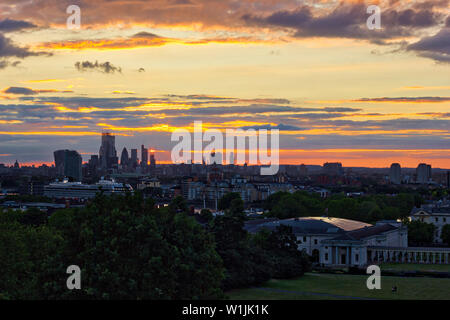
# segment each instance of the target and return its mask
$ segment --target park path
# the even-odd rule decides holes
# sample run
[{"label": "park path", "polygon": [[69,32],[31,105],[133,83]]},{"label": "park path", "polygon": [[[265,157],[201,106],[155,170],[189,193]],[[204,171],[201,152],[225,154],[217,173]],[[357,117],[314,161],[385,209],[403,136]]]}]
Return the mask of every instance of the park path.
[{"label": "park path", "polygon": [[324,293],[310,292],[293,290],[279,289],[275,288],[259,287],[254,287],[254,289],[283,293],[291,294],[306,295],[313,295],[325,297],[329,297],[339,299],[343,299],[364,300],[377,300],[377,299],[365,297],[350,296],[344,295],[340,295]]}]

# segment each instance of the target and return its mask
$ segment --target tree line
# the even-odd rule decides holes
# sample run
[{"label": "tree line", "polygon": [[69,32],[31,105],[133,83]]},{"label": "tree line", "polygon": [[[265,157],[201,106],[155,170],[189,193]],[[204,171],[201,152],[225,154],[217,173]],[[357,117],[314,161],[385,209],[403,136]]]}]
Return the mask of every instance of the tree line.
[{"label": "tree line", "polygon": [[[50,216],[36,209],[31,209],[25,212],[9,210],[0,211],[0,299],[211,299],[224,298],[226,290],[257,285],[272,278],[287,278],[301,276],[310,266],[309,257],[297,250],[297,241],[290,228],[282,227],[272,232],[264,231],[257,234],[250,234],[243,228],[245,220],[242,200],[236,197],[229,202],[223,216],[213,217],[205,211],[197,219],[191,216],[183,198],[176,198],[166,208],[156,208],[152,199],[144,199],[139,193],[122,196],[111,196],[99,195],[83,208],[59,210]],[[81,290],[68,290],[66,286],[67,275],[66,270],[71,264],[81,267]]]}]

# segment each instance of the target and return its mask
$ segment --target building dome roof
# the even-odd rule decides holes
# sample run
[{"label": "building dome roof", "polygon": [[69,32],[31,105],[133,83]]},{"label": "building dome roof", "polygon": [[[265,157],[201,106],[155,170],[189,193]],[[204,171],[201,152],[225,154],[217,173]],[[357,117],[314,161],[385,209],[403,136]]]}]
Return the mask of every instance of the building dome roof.
[{"label": "building dome roof", "polygon": [[282,220],[272,220],[270,221],[260,220],[260,224],[255,221],[247,223],[245,227],[248,232],[257,232],[262,229],[265,228],[269,230],[273,230],[280,225],[284,225],[291,226],[293,233],[308,234],[337,234],[360,229],[366,227],[370,227],[373,225],[362,222],[348,219],[326,217],[302,217],[298,218],[294,218]]}]

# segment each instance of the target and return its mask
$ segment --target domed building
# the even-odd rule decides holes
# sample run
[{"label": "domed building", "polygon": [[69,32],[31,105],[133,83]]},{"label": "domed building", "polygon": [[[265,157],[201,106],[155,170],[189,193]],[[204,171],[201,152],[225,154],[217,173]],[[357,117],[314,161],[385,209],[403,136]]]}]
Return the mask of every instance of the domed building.
[{"label": "domed building", "polygon": [[299,243],[298,250],[304,250],[312,257],[314,262],[320,263],[324,265],[335,266],[362,266],[366,265],[376,257],[376,247],[407,248],[407,228],[400,223],[393,221],[382,221],[374,225],[353,220],[328,217],[302,217],[282,220],[274,219],[265,219],[249,221],[245,224],[245,229],[251,233],[255,233],[263,229],[274,230],[281,225],[286,225],[291,227]]}]

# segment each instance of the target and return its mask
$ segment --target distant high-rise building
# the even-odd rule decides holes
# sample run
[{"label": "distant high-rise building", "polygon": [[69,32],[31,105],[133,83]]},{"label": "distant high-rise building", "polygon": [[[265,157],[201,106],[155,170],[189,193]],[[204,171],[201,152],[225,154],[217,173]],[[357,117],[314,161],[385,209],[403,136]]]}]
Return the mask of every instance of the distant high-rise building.
[{"label": "distant high-rise building", "polygon": [[17,160],[16,160],[14,164],[14,168],[18,169],[19,167],[20,169],[20,166]]},{"label": "distant high-rise building", "polygon": [[80,154],[76,151],[66,150],[59,150],[54,152],[55,166],[57,170],[59,176],[61,176],[73,179],[75,181],[81,181],[82,177],[82,158]]},{"label": "distant high-rise building", "polygon": [[138,150],[136,149],[131,149],[131,167],[136,168],[138,164]]},{"label": "distant high-rise building", "polygon": [[129,165],[130,161],[127,149],[124,147],[121,154],[121,158],[120,163],[122,167],[123,168],[127,168]]},{"label": "distant high-rise building", "polygon": [[99,152],[99,157],[100,165],[102,169],[109,169],[117,167],[118,161],[117,153],[115,147],[115,136],[110,133],[102,133],[102,143]]},{"label": "distant high-rise building", "polygon": [[141,148],[141,166],[142,168],[146,168],[148,165],[148,149],[143,146],[145,145],[142,145]]},{"label": "distant high-rise building", "polygon": [[400,184],[401,182],[401,167],[399,163],[395,163],[391,164],[389,176],[392,184]]},{"label": "distant high-rise building", "polygon": [[99,165],[99,156],[97,155],[91,155],[91,157],[88,162],[88,171],[89,175],[93,175],[97,172]]},{"label": "distant high-rise building", "polygon": [[154,170],[156,167],[156,161],[155,154],[153,153],[151,153],[150,158],[150,166],[151,170]]},{"label": "distant high-rise building", "polygon": [[430,182],[431,178],[431,174],[432,174],[431,170],[431,165],[429,165],[425,163],[420,163],[422,164],[419,164],[416,170],[416,182],[424,184]]},{"label": "distant high-rise building", "polygon": [[343,171],[342,164],[338,162],[336,163],[328,163],[328,162],[323,165],[323,170],[325,174],[332,175],[342,175],[343,173]]}]

